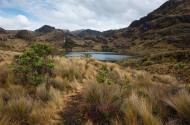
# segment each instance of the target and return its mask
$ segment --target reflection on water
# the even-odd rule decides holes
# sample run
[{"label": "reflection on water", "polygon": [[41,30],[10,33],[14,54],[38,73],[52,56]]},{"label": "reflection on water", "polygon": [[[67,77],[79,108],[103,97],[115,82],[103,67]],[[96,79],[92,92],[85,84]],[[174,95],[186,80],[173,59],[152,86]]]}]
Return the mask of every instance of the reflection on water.
[{"label": "reflection on water", "polygon": [[92,58],[103,61],[118,61],[125,60],[131,57],[126,55],[122,55],[112,52],[69,52],[65,55],[68,57],[84,57],[85,54],[91,55]]}]

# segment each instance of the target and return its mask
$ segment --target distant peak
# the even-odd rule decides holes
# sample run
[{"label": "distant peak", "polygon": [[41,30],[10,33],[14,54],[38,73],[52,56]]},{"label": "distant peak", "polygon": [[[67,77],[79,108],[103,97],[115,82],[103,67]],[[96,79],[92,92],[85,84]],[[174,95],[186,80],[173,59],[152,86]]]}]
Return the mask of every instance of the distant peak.
[{"label": "distant peak", "polygon": [[0,27],[0,33],[6,33],[6,30]]},{"label": "distant peak", "polygon": [[34,31],[37,32],[46,33],[51,32],[55,30],[55,27],[49,26],[50,25],[45,25],[36,30]]}]

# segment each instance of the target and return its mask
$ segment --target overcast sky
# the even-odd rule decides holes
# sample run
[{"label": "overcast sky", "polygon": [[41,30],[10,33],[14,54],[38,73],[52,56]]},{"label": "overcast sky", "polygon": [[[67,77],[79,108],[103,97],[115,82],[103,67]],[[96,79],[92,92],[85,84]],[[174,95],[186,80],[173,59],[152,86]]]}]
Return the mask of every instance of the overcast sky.
[{"label": "overcast sky", "polygon": [[131,22],[140,18],[146,15],[157,8],[168,0],[0,0],[0,27],[7,29],[26,29],[33,30],[45,24],[55,26],[56,28],[73,30],[80,29],[90,29],[99,30],[103,31],[103,30],[123,28],[128,26]]}]

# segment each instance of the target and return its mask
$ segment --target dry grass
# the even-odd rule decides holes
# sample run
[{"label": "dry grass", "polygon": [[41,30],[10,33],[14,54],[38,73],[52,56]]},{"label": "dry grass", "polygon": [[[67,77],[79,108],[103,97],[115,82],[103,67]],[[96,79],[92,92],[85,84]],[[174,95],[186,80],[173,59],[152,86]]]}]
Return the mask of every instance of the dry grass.
[{"label": "dry grass", "polygon": [[[148,101],[144,99],[139,97],[134,93],[131,93],[133,94],[129,97],[128,101],[131,109],[128,109],[133,111],[136,113],[132,113],[137,115],[138,114],[142,120],[144,125],[162,125],[162,124],[159,119],[156,118],[152,113],[153,109],[152,111],[152,106],[151,104],[147,102]],[[133,116],[133,114],[132,117],[130,117],[130,119],[137,118],[137,116]],[[131,116],[132,115],[128,115],[129,116]],[[131,122],[134,123],[134,122],[135,121]],[[136,123],[138,122],[137,120]],[[128,114],[128,112],[126,113]],[[130,111],[129,113],[131,113]]]},{"label": "dry grass", "polygon": [[8,75],[9,71],[8,64],[9,66],[8,62],[1,62],[0,65],[0,86],[4,86],[8,81]]},{"label": "dry grass", "polygon": [[[11,69],[8,65],[10,62],[0,64],[0,81],[1,85],[0,94],[0,124],[5,125],[56,125],[64,119],[58,112],[64,112],[65,108],[62,107],[72,107],[74,111],[79,111],[75,114],[85,117],[87,125],[103,125],[107,123],[110,125],[160,125],[164,124],[169,125],[180,125],[178,124],[188,125],[189,116],[190,98],[188,87],[183,85],[179,85],[177,80],[170,76],[151,74],[144,71],[139,71],[131,69],[125,69],[116,64],[96,61],[91,59],[83,59],[58,57],[54,57],[55,65],[53,76],[49,80],[49,87],[44,83],[38,87],[32,88],[20,85],[15,85],[11,82],[14,77],[11,73]],[[107,84],[107,82],[98,82],[97,77],[104,80],[112,84]],[[68,106],[71,104],[76,104],[81,106],[81,112],[78,108],[78,106]],[[82,97],[76,99],[72,97],[73,92],[78,97]],[[71,95],[70,100],[64,98],[68,95]],[[72,123],[71,117],[65,117]],[[81,118],[76,116],[72,116],[72,118]],[[76,115],[71,112],[70,115]],[[181,90],[185,90],[182,93]],[[77,99],[78,103],[75,103]],[[66,102],[70,101],[70,103]]]},{"label": "dry grass", "polygon": [[179,91],[181,92],[177,93],[177,95],[174,95],[169,98],[165,100],[166,103],[174,109],[176,110],[179,115],[179,116],[185,118],[190,124],[190,107],[189,109],[190,105],[190,93],[186,91],[182,90],[184,91]]},{"label": "dry grass", "polygon": [[122,121],[124,117],[126,105],[125,98],[125,93],[121,88],[119,85],[109,85],[105,84],[91,83],[87,88],[86,86],[83,90],[83,94],[82,107],[83,112],[84,112],[88,119],[93,121],[93,123],[102,125],[103,124],[113,124],[113,122],[118,121]]},{"label": "dry grass", "polygon": [[76,79],[81,81],[84,77],[85,71],[86,67],[85,69],[85,63],[87,63],[83,60],[78,61],[75,59],[70,59],[60,58],[59,57],[55,58],[55,60],[56,67],[55,68],[55,72],[57,75],[63,77],[61,78],[66,78],[70,81],[74,81],[72,80]]},{"label": "dry grass", "polygon": [[21,86],[13,86],[12,84],[12,87],[5,89],[1,89],[0,92],[0,112],[1,110],[0,117],[0,122],[1,124],[10,125],[30,125],[39,124],[44,123],[42,124],[52,125],[52,120],[56,114],[57,110],[60,109],[60,105],[64,102],[62,102],[61,94],[56,89],[56,91],[52,88],[48,93],[43,86],[40,86],[37,90],[36,95],[35,97],[31,95],[30,91],[29,91]]}]

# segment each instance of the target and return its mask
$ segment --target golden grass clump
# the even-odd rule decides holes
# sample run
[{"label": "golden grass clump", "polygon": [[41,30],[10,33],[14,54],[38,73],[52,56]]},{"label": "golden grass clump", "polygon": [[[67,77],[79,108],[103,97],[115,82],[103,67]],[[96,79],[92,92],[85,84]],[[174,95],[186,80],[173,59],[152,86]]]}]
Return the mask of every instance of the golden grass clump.
[{"label": "golden grass clump", "polygon": [[36,99],[37,97],[40,101],[47,102],[53,99],[53,97],[52,88],[48,89],[50,90],[46,89],[46,88],[45,84],[41,84],[43,85],[38,86],[36,90]]},{"label": "golden grass clump", "polygon": [[30,115],[33,109],[33,104],[31,99],[29,98],[24,98],[22,97],[18,99],[13,99],[9,101],[8,102],[4,107],[2,110],[3,115],[2,113],[1,116],[1,121],[7,121],[5,122],[9,125],[17,125],[21,124],[19,125],[30,124],[28,123],[30,120]]},{"label": "golden grass clump", "polygon": [[171,107],[175,110],[176,110],[179,115],[179,117],[183,117],[185,119],[190,123],[190,96],[189,92],[188,92],[184,90],[181,91],[175,95],[172,96],[167,99],[165,99],[165,102]]},{"label": "golden grass clump", "polygon": [[83,80],[85,73],[85,61],[83,60],[69,59],[57,57],[53,60],[55,60],[55,70],[54,70],[56,75],[63,77],[61,78],[66,78],[70,81],[74,81],[72,80],[76,79],[80,81]]},{"label": "golden grass clump", "polygon": [[[148,101],[144,99],[139,97],[134,93],[132,93],[132,94],[128,99],[128,104],[129,104],[128,108],[129,112],[127,110],[126,114],[128,115],[126,115],[129,120],[131,125],[135,123],[136,124],[140,121],[137,121],[137,118],[139,115],[144,125],[162,125],[161,121],[153,115],[152,111],[153,111],[151,103],[148,103]],[[132,120],[133,119],[135,120]]]},{"label": "golden grass clump", "polygon": [[1,62],[0,65],[0,86],[4,86],[8,81],[8,77],[9,73],[8,63],[6,62]]},{"label": "golden grass clump", "polygon": [[82,110],[85,114],[85,116],[95,124],[101,124],[99,125],[106,124],[113,124],[114,121],[122,121],[125,115],[126,106],[125,97],[125,92],[121,90],[120,86],[115,84],[115,85],[100,84],[96,83],[92,83],[87,87],[84,88],[82,93],[83,99],[81,103],[82,109]]},{"label": "golden grass clump", "polygon": [[56,89],[63,91],[67,91],[72,89],[70,82],[65,78],[65,79],[59,76],[57,76],[51,80],[51,85]]}]

